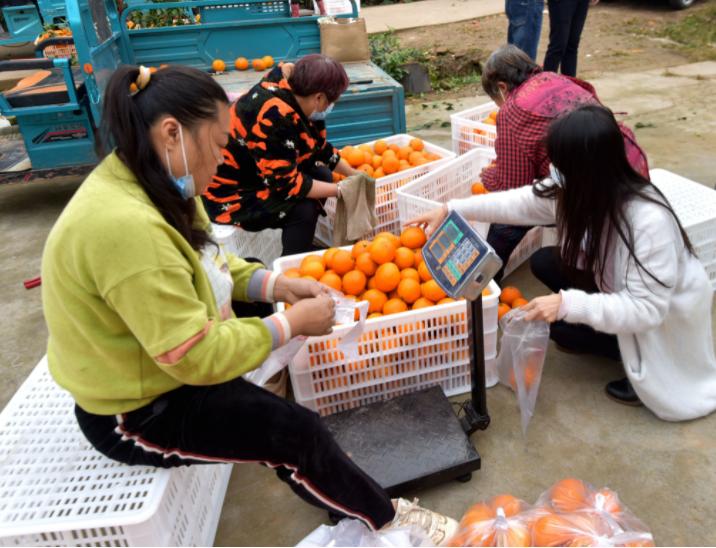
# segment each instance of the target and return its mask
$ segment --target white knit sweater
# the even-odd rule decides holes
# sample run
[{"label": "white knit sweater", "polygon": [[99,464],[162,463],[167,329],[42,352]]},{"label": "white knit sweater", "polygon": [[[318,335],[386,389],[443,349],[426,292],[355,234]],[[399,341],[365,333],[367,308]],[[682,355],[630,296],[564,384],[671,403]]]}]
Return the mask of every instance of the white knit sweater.
[{"label": "white knit sweater", "polygon": [[[668,287],[663,287],[642,271],[630,257],[626,245],[618,237],[614,244],[614,291],[591,294],[578,290],[563,291],[565,321],[588,325],[601,332],[616,334],[626,373],[639,397],[647,407],[663,420],[677,421],[698,418],[716,410],[716,360],[711,328],[712,288],[701,262],[686,250],[676,223],[665,208],[641,199],[635,199],[627,206],[626,217],[633,230],[636,255],[644,266]],[[451,201],[447,206],[471,220],[519,225],[547,225],[555,223],[556,201],[537,197],[530,186],[513,190]]]}]

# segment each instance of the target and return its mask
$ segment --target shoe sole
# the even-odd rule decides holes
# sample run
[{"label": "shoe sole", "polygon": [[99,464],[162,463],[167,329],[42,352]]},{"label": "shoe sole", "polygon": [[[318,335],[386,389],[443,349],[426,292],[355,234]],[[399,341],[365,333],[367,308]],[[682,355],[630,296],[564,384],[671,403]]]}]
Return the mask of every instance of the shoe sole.
[{"label": "shoe sole", "polygon": [[641,407],[645,404],[639,400],[635,401],[636,402],[631,402],[620,399],[613,396],[607,392],[605,392],[606,396],[611,400],[615,402],[626,406],[633,407]]}]

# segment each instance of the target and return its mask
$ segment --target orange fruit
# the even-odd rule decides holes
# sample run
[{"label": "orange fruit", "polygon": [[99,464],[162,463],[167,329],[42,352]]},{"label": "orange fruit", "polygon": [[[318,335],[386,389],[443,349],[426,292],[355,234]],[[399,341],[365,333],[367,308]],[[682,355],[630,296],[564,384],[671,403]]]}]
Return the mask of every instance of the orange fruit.
[{"label": "orange fruit", "polygon": [[366,275],[359,270],[351,270],[343,276],[342,282],[343,292],[347,295],[352,295],[356,296],[362,293],[365,289],[367,281]]},{"label": "orange fruit", "polygon": [[512,303],[512,308],[519,308],[525,305],[529,302],[527,299],[521,298],[516,298]]},{"label": "orange fruit", "polygon": [[351,256],[355,259],[364,252],[368,251],[370,244],[367,240],[360,240],[353,245],[351,252]]},{"label": "orange fruit", "polygon": [[482,123],[495,126],[496,124],[496,119],[494,119],[489,117],[483,120],[482,119]]},{"label": "orange fruit", "polygon": [[411,167],[410,163],[407,160],[401,159],[399,161],[399,171],[403,171],[410,168]]},{"label": "orange fruit", "polygon": [[491,111],[489,115],[488,114],[488,118],[493,118],[491,119],[496,120],[498,113],[497,109],[496,111]]},{"label": "orange fruit", "polygon": [[455,299],[454,299],[450,297],[447,297],[437,302],[437,305],[447,304],[456,302]]},{"label": "orange fruit", "polygon": [[373,178],[375,179],[378,179],[384,177],[385,175],[384,171],[383,171],[382,167],[380,167],[374,170]]},{"label": "orange fruit", "polygon": [[370,289],[376,289],[375,277],[373,276],[368,279],[367,288]]},{"label": "orange fruit", "polygon": [[342,278],[333,272],[326,272],[318,281],[323,284],[336,290],[337,291],[342,291]]},{"label": "orange fruit", "polygon": [[310,276],[312,278],[316,280],[321,279],[325,273],[325,268],[321,260],[311,260],[302,263],[300,269],[300,273],[302,277]]},{"label": "orange fruit", "polygon": [[273,57],[269,55],[267,55],[262,58],[265,68],[270,68],[274,66],[275,62]]},{"label": "orange fruit", "polygon": [[216,72],[218,73],[223,72],[226,70],[226,65],[224,61],[220,59],[214,59],[212,63],[212,69]]},{"label": "orange fruit", "polygon": [[377,318],[378,317],[382,317],[383,315],[383,314],[379,312],[375,312],[370,314],[367,316],[367,319]]},{"label": "orange fruit", "polygon": [[410,141],[409,145],[411,149],[418,152],[423,151],[424,147],[424,144],[422,140],[418,138],[415,138]]},{"label": "orange fruit", "polygon": [[409,304],[411,304],[418,300],[421,296],[421,287],[419,282],[408,278],[400,281],[397,290],[398,296],[404,301]]},{"label": "orange fruit", "polygon": [[418,266],[417,270],[422,281],[425,282],[432,280],[432,277],[424,261],[418,265]]},{"label": "orange fruit", "polygon": [[252,62],[252,66],[255,71],[262,71],[266,70],[266,67],[262,59],[254,59]]},{"label": "orange fruit", "polygon": [[394,263],[388,262],[379,266],[374,276],[376,288],[386,293],[394,290],[400,284],[400,272],[398,268]]},{"label": "orange fruit", "polygon": [[372,158],[373,156],[372,151],[368,150],[363,150],[364,156],[364,163],[369,165],[372,164]]},{"label": "orange fruit", "polygon": [[375,154],[372,158],[371,164],[374,169],[381,167],[383,159],[382,156],[376,155]]},{"label": "orange fruit", "polygon": [[332,269],[332,261],[335,254],[338,250],[338,248],[330,248],[325,251],[322,257],[324,266],[328,269]]},{"label": "orange fruit", "polygon": [[434,302],[437,302],[443,299],[447,296],[445,292],[440,287],[435,280],[430,280],[421,284],[421,288],[422,296]]},{"label": "orange fruit", "polygon": [[422,255],[422,249],[419,249],[415,250],[415,262],[416,266],[420,264],[423,260]]},{"label": "orange fruit", "polygon": [[562,546],[572,541],[575,535],[572,525],[564,517],[553,514],[542,517],[535,522],[533,529],[534,545],[545,547]]},{"label": "orange fruit", "polygon": [[400,149],[400,146],[394,143],[393,143],[388,146],[389,150],[393,151],[396,155],[397,155]]},{"label": "orange fruit", "polygon": [[417,282],[421,282],[418,272],[415,268],[406,268],[400,271],[401,279],[412,279]]},{"label": "orange fruit", "polygon": [[353,148],[347,152],[347,157],[346,159],[351,166],[357,168],[365,163],[365,155],[363,151],[357,148]]},{"label": "orange fruit", "polygon": [[487,194],[488,192],[483,183],[479,181],[475,182],[471,185],[471,194],[476,195]]},{"label": "orange fruit", "polygon": [[354,148],[353,146],[347,145],[340,150],[339,153],[341,157],[342,158],[346,160],[351,152]]},{"label": "orange fruit", "polygon": [[507,286],[502,289],[499,299],[501,303],[505,303],[511,306],[514,300],[523,297],[523,296],[518,288],[511,286]]},{"label": "orange fruit", "polygon": [[461,525],[474,525],[480,522],[495,519],[495,512],[491,507],[483,503],[478,503],[469,508],[461,520]]},{"label": "orange fruit", "polygon": [[382,168],[383,172],[387,175],[392,174],[398,172],[400,168],[400,164],[398,159],[394,157],[390,156],[383,156]]},{"label": "orange fruit", "polygon": [[300,278],[301,274],[300,275],[300,270],[297,268],[290,268],[283,272],[283,275],[289,278]]},{"label": "orange fruit", "polygon": [[502,509],[506,517],[510,517],[519,513],[521,509],[521,505],[520,500],[509,494],[494,496],[490,503],[497,514],[498,507]]},{"label": "orange fruit", "polygon": [[402,245],[410,249],[417,249],[423,246],[427,239],[423,229],[419,227],[408,227],[400,234],[400,241]]},{"label": "orange fruit", "polygon": [[374,170],[371,164],[366,163],[358,167],[358,171],[361,171],[365,173],[370,177],[373,177],[374,173]]},{"label": "orange fruit", "polygon": [[511,310],[511,307],[505,303],[499,303],[498,306],[498,320],[500,319]]},{"label": "orange fruit", "polygon": [[405,147],[400,147],[398,151],[397,150],[398,158],[401,160],[405,160],[407,161],[410,155],[413,151],[411,147],[407,146],[403,146]]},{"label": "orange fruit", "polygon": [[409,162],[411,166],[416,166],[421,164],[425,161],[424,157],[422,153],[413,151],[414,152],[411,152],[408,158],[408,162]]},{"label": "orange fruit", "polygon": [[370,258],[370,253],[366,251],[357,256],[355,260],[355,268],[363,273],[367,276],[373,276],[377,268],[376,263]]},{"label": "orange fruit", "polygon": [[605,511],[613,514],[617,514],[623,511],[617,494],[613,491],[607,488],[603,488],[596,493],[602,496],[601,504],[601,508]]},{"label": "orange fruit", "polygon": [[365,152],[373,153],[373,149],[371,145],[366,143],[358,146],[358,148],[364,151]]},{"label": "orange fruit", "polygon": [[551,489],[550,494],[552,507],[557,511],[567,513],[583,509],[587,506],[588,489],[582,481],[574,478],[566,478],[556,483]]},{"label": "orange fruit", "polygon": [[342,276],[348,272],[354,269],[355,262],[349,251],[343,249],[336,251],[333,257],[332,264],[332,268],[338,276]]},{"label": "orange fruit", "polygon": [[369,313],[382,312],[383,307],[388,299],[386,295],[381,291],[377,289],[369,289],[362,295],[361,300],[365,300],[369,302]]},{"label": "orange fruit", "polygon": [[530,529],[522,522],[515,520],[510,520],[506,528],[502,529],[496,531],[495,540],[497,546],[524,547],[532,546]]},{"label": "orange fruit", "polygon": [[381,139],[374,142],[374,150],[376,154],[381,155],[387,150],[388,150],[388,146],[387,142]]},{"label": "orange fruit", "polygon": [[394,246],[396,248],[400,246],[400,238],[394,234],[388,231],[382,231],[375,236],[375,239],[384,238],[391,242]]},{"label": "orange fruit", "polygon": [[238,57],[235,61],[234,65],[236,69],[241,71],[246,70],[249,68],[249,64],[248,60],[244,57]]},{"label": "orange fruit", "polygon": [[342,176],[338,173],[336,172],[332,172],[332,182],[334,182],[335,183],[340,181]]},{"label": "orange fruit", "polygon": [[398,267],[402,270],[413,266],[415,261],[415,256],[413,252],[409,248],[405,247],[399,247],[395,252],[394,261]]},{"label": "orange fruit", "polygon": [[301,262],[301,267],[310,262],[315,261],[319,262],[323,265],[323,261],[322,256],[314,254],[311,254],[304,257]]},{"label": "orange fruit", "polygon": [[370,257],[376,264],[381,265],[391,262],[394,258],[396,253],[395,248],[386,238],[376,238],[370,247]]},{"label": "orange fruit", "polygon": [[418,299],[413,303],[412,310],[419,309],[434,306],[435,303],[423,297],[422,297]]},{"label": "orange fruit", "polygon": [[382,156],[385,160],[386,157],[393,157],[397,159],[397,155],[395,151],[393,149],[389,148],[382,154]]},{"label": "orange fruit", "polygon": [[404,301],[399,298],[392,298],[385,303],[383,307],[383,314],[386,315],[404,312],[408,310],[408,306]]},{"label": "orange fruit", "polygon": [[[533,367],[529,365],[525,368],[524,383],[525,388],[529,391],[536,380],[539,370],[537,366]],[[517,386],[515,373],[514,369],[511,369],[509,377],[509,383],[513,391],[517,392]]]}]

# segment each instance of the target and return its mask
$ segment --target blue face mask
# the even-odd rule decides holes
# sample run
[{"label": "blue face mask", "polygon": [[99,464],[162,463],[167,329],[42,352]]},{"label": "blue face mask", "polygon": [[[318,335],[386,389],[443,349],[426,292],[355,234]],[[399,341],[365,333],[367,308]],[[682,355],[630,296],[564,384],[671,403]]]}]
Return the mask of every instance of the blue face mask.
[{"label": "blue face mask", "polygon": [[314,121],[321,121],[325,120],[328,114],[333,110],[334,104],[332,103],[323,111],[315,111],[311,114],[309,118]]},{"label": "blue face mask", "polygon": [[563,187],[565,186],[565,179],[562,173],[551,163],[549,166],[550,177],[558,186]]},{"label": "blue face mask", "polygon": [[171,179],[183,199],[188,200],[195,197],[195,185],[193,175],[189,172],[183,138],[183,131],[181,125],[179,128],[183,160],[185,168],[185,175],[178,178],[173,175],[169,158],[168,149],[165,148],[165,153],[168,171]]}]

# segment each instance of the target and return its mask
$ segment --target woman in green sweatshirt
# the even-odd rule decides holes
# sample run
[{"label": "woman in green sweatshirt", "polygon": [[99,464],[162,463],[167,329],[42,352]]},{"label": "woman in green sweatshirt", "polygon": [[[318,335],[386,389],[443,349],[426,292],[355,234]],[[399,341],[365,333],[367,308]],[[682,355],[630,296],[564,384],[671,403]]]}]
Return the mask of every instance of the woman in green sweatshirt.
[{"label": "woman in green sweatshirt", "polygon": [[[261,365],[271,351],[294,336],[329,334],[334,321],[333,301],[316,281],[289,279],[225,253],[211,241],[207,217],[199,199],[220,164],[229,129],[229,105],[224,91],[208,74],[186,67],[167,67],[152,74],[146,67],[120,67],[106,84],[102,142],[113,149],[83,183],[58,220],[48,238],[42,264],[44,310],[49,330],[48,357],[52,376],[76,398],[76,415],[83,433],[100,452],[119,462],[167,467],[212,462],[259,462],[274,469],[302,499],[338,514],[358,518],[374,529],[394,521],[396,513],[388,494],[343,453],[316,414],[246,381],[240,376]],[[287,312],[263,318],[235,318],[231,300],[271,302],[275,299],[294,304]]]}]

